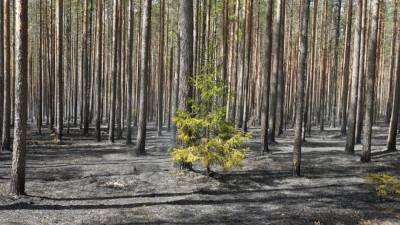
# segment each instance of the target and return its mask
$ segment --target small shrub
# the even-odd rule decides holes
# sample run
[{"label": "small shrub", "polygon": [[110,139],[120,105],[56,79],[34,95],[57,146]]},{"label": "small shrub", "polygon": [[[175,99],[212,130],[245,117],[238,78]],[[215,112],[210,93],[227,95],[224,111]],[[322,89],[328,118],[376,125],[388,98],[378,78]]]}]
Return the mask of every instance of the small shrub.
[{"label": "small shrub", "polygon": [[387,174],[369,174],[367,177],[367,181],[374,186],[379,196],[383,196],[384,197],[389,195],[393,195],[399,197],[400,197],[400,177],[395,176]]},{"label": "small shrub", "polygon": [[243,133],[230,122],[225,119],[226,112],[224,107],[217,105],[218,97],[225,95],[226,89],[222,83],[215,80],[213,75],[200,75],[193,82],[196,89],[198,91],[199,97],[195,100],[190,101],[192,112],[178,110],[173,120],[177,127],[178,135],[178,139],[181,145],[171,150],[172,159],[178,163],[188,165],[198,162],[202,164],[210,175],[212,166],[221,166],[224,170],[228,171],[234,168],[240,167],[243,160],[248,149],[241,146],[244,142],[252,136],[248,133]]}]

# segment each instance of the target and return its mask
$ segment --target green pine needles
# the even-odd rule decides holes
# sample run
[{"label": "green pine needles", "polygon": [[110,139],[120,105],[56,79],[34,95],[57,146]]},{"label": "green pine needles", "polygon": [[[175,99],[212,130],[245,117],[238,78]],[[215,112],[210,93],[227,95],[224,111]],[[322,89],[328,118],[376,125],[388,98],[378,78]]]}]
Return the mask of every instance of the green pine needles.
[{"label": "green pine needles", "polygon": [[216,166],[221,166],[225,171],[229,171],[235,168],[241,167],[246,153],[249,149],[242,146],[243,142],[251,138],[251,134],[242,132],[238,129],[230,122],[225,119],[226,112],[224,107],[217,104],[226,93],[226,87],[222,82],[215,80],[215,75],[202,75],[198,76],[192,81],[197,93],[197,98],[190,100],[192,112],[178,110],[173,120],[177,127],[178,139],[181,145],[174,148],[171,152],[172,157],[175,162],[190,165],[194,163],[200,163],[207,171],[207,175],[211,174],[211,167]]}]

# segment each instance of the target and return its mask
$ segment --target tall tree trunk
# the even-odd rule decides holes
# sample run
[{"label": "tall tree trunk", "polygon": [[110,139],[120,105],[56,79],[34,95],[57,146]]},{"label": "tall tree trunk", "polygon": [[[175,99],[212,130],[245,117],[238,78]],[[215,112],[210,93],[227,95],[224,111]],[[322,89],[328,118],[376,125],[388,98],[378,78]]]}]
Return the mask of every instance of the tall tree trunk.
[{"label": "tall tree trunk", "polygon": [[300,42],[299,51],[299,56],[298,58],[299,62],[297,74],[296,100],[296,118],[294,130],[295,130],[295,137],[293,149],[293,176],[300,176],[301,157],[302,137],[302,129],[304,106],[304,86],[307,68],[307,60],[308,38],[308,32],[309,10],[309,0],[302,0],[301,17],[301,22],[300,37],[299,44]]},{"label": "tall tree trunk", "polygon": [[133,87],[132,89],[133,83],[132,84],[133,78],[133,55],[134,35],[135,37],[134,30],[134,12],[135,8],[134,1],[132,0],[130,1],[129,2],[129,33],[128,54],[128,64],[127,68],[128,82],[128,91],[127,95],[128,99],[127,123],[127,136],[126,143],[131,145],[132,141],[132,109],[133,105],[132,103]]},{"label": "tall tree trunk", "polygon": [[114,143],[115,139],[115,127],[116,111],[117,81],[117,77],[118,55],[118,47],[117,49],[118,43],[118,1],[114,1],[113,12],[113,24],[112,45],[112,52],[113,52],[112,56],[111,87],[111,108],[110,115],[109,136],[109,141]]},{"label": "tall tree trunk", "polygon": [[10,17],[10,0],[5,0],[4,3],[4,45],[5,43],[4,50],[4,99],[3,118],[2,149],[7,151],[11,150],[10,123],[11,125],[11,65],[11,53],[10,55],[11,47],[11,39],[10,22],[11,24]]},{"label": "tall tree trunk", "polygon": [[91,47],[90,48],[91,42],[91,8],[92,4],[89,5],[89,1],[91,2],[93,0],[84,0],[84,21],[83,25],[84,31],[83,30],[84,41],[83,45],[84,45],[83,49],[84,53],[83,62],[83,79],[84,83],[83,90],[84,101],[83,108],[83,134],[88,136],[89,132],[89,127],[90,121],[89,117],[90,95],[90,79],[91,75],[90,71]]},{"label": "tall tree trunk", "polygon": [[180,47],[181,49],[179,57],[180,62],[179,77],[179,100],[178,107],[180,110],[184,110],[191,111],[189,100],[193,94],[193,89],[191,84],[190,86],[190,81],[193,75],[193,1],[180,0],[179,19]]},{"label": "tall tree trunk", "polygon": [[28,0],[17,0],[15,7],[15,57],[16,69],[15,73],[16,83],[15,95],[16,99],[15,104],[14,140],[11,175],[10,190],[11,194],[16,195],[16,196],[25,194],[25,169],[26,147],[27,117],[27,89],[28,67]]},{"label": "tall tree trunk", "polygon": [[158,102],[157,113],[158,111],[157,120],[157,132],[158,136],[162,136],[163,115],[163,89],[165,72],[164,69],[164,31],[165,9],[165,0],[161,0],[160,3],[160,24],[159,45],[159,53],[158,70],[159,68],[158,75],[158,89],[157,87],[158,93],[157,92],[158,96],[157,95]]},{"label": "tall tree trunk", "polygon": [[277,90],[279,71],[279,63],[280,39],[280,33],[281,35],[280,29],[282,21],[281,22],[282,16],[281,17],[282,12],[281,7],[283,7],[283,0],[276,0],[275,11],[275,20],[273,26],[273,39],[272,52],[273,58],[271,72],[272,70],[271,83],[270,97],[269,108],[269,123],[268,138],[270,143],[276,142],[275,141],[276,118],[277,108]]},{"label": "tall tree trunk", "polygon": [[263,86],[263,91],[262,95],[263,95],[261,118],[261,124],[262,146],[262,151],[265,152],[269,151],[268,146],[268,123],[269,93],[270,87],[271,67],[272,33],[272,29],[273,5],[274,1],[269,1],[267,8],[266,31],[265,41],[264,45],[265,51],[264,56],[265,60],[264,63]]},{"label": "tall tree trunk", "polygon": [[63,71],[64,73],[63,66],[63,0],[57,0],[56,13],[56,18],[57,46],[57,67],[56,71],[57,71],[58,84],[57,88],[58,106],[58,118],[57,137],[58,141],[61,141],[62,137],[63,128],[64,100],[64,78]]},{"label": "tall tree trunk", "polygon": [[4,54],[4,5],[4,1],[0,1],[0,137],[2,137],[3,125],[3,118],[4,102],[4,61],[5,63]]},{"label": "tall tree trunk", "polygon": [[143,6],[142,17],[142,33],[141,56],[141,62],[140,78],[141,76],[140,91],[139,116],[138,127],[137,142],[135,150],[137,155],[141,155],[145,154],[146,127],[147,125],[147,99],[148,77],[150,74],[150,63],[151,31],[151,18],[152,0],[144,0]]},{"label": "tall tree trunk", "polygon": [[[387,150],[390,151],[395,151],[396,149],[396,138],[398,130],[399,115],[400,109],[400,57],[400,44],[398,47],[398,55],[397,60],[398,60],[397,64],[396,81],[395,85],[393,102],[391,116],[390,124],[389,129],[389,133],[387,143]],[[392,70],[396,72],[396,69]]]},{"label": "tall tree trunk", "polygon": [[368,49],[367,56],[367,61],[368,65],[367,72],[365,100],[364,111],[365,112],[363,128],[363,152],[361,158],[361,162],[369,162],[371,159],[371,143],[372,129],[373,117],[374,95],[374,84],[376,73],[377,38],[378,32],[378,23],[380,0],[371,0],[371,10],[372,14],[371,17],[370,32]]},{"label": "tall tree trunk", "polygon": [[103,39],[102,33],[103,19],[103,0],[97,0],[97,22],[96,26],[97,32],[97,37],[98,39],[96,45],[97,43],[96,50],[96,61],[97,59],[96,66],[97,66],[96,71],[97,96],[97,103],[96,130],[96,138],[99,143],[101,140],[101,123],[102,119],[101,112],[102,103],[101,105],[102,85],[102,67],[103,61],[102,57],[103,55],[102,51]]},{"label": "tall tree trunk", "polygon": [[342,123],[341,128],[341,135],[346,135],[347,117],[347,111],[348,89],[349,78],[350,58],[350,44],[351,40],[352,24],[352,22],[353,0],[348,0],[348,8],[346,24],[345,40],[344,59],[342,78],[342,83],[341,104],[341,119]]},{"label": "tall tree trunk", "polygon": [[355,28],[353,42],[354,47],[353,51],[352,60],[353,64],[352,65],[352,72],[351,93],[349,110],[348,121],[348,130],[346,143],[346,147],[345,151],[348,153],[354,153],[355,136],[356,120],[357,111],[358,89],[358,79],[360,67],[359,66],[360,56],[361,32],[362,14],[363,4],[362,0],[356,0],[356,8],[357,10],[356,15]]},{"label": "tall tree trunk", "polygon": [[356,128],[355,137],[355,141],[357,144],[361,144],[362,129],[364,113],[364,98],[365,80],[364,76],[365,76],[366,55],[367,37],[367,23],[368,19],[367,18],[368,8],[369,8],[367,0],[363,0],[363,11],[361,31],[361,35],[360,56],[360,65],[358,85],[358,90],[357,111]]}]

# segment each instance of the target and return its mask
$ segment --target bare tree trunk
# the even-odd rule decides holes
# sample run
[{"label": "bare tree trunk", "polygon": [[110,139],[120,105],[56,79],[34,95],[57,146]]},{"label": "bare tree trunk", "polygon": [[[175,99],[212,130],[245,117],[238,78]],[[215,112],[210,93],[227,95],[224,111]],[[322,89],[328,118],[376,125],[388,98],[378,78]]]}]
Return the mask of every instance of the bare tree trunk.
[{"label": "bare tree trunk", "polygon": [[158,70],[159,68],[158,75],[158,89],[157,87],[158,92],[157,94],[158,104],[157,113],[158,111],[157,120],[157,132],[158,136],[162,136],[163,115],[163,92],[164,78],[165,74],[164,67],[164,35],[165,5],[165,0],[161,0],[160,3],[161,4],[160,11],[160,24],[159,45],[159,55]]},{"label": "bare tree trunk", "polygon": [[57,67],[56,71],[57,71],[58,84],[57,88],[58,106],[58,118],[57,137],[58,141],[61,141],[62,137],[63,128],[64,100],[64,91],[63,56],[63,4],[63,0],[57,0],[56,13],[56,17],[57,47]]},{"label": "bare tree trunk", "polygon": [[301,19],[301,27],[300,34],[301,32],[299,43],[300,43],[299,52],[299,56],[298,58],[299,62],[297,76],[296,99],[296,118],[294,130],[295,130],[295,137],[293,149],[293,176],[300,176],[301,157],[302,135],[302,129],[304,106],[304,86],[307,68],[307,60],[308,38],[308,32],[309,10],[309,0],[302,0]]},{"label": "bare tree trunk", "polygon": [[264,58],[265,58],[264,64],[263,85],[263,97],[262,106],[261,119],[262,151],[265,152],[269,152],[268,145],[268,126],[269,92],[270,88],[271,66],[272,34],[272,29],[270,29],[272,24],[273,10],[273,5],[274,1],[269,1],[267,8],[267,12],[266,29],[267,33],[266,33],[264,46],[265,48]]},{"label": "bare tree trunk", "polygon": [[96,45],[97,43],[96,50],[96,61],[97,59],[96,66],[97,66],[96,71],[97,96],[97,106],[96,127],[96,138],[99,143],[101,140],[101,119],[102,121],[101,111],[102,103],[101,105],[102,85],[102,72],[103,74],[102,67],[103,61],[102,57],[103,55],[102,50],[103,38],[102,34],[103,18],[103,0],[97,0],[97,22],[96,26],[97,32],[97,37],[98,39]]},{"label": "bare tree trunk", "polygon": [[135,150],[137,155],[141,155],[145,154],[146,127],[147,125],[147,99],[148,77],[150,74],[150,58],[151,36],[151,18],[152,0],[145,0],[143,4],[142,19],[142,33],[141,58],[141,65],[140,78],[141,76],[140,91],[139,116],[138,127],[137,142]]},{"label": "bare tree trunk", "polygon": [[[389,133],[387,143],[387,150],[390,151],[395,151],[396,149],[396,138],[398,130],[399,115],[400,109],[400,103],[399,105],[400,99],[400,44],[398,47],[397,67],[396,80],[395,86],[393,103],[392,108],[390,124],[389,129]],[[396,72],[396,69],[392,70]]]},{"label": "bare tree trunk", "polygon": [[133,83],[132,84],[133,76],[133,64],[132,66],[133,59],[133,55],[134,35],[135,37],[134,30],[134,11],[135,9],[133,0],[129,0],[129,33],[128,54],[128,64],[127,69],[128,69],[127,73],[128,77],[128,89],[127,93],[128,97],[127,126],[127,138],[126,143],[131,145],[132,141],[132,126],[131,128],[132,120],[132,109],[133,105],[132,103],[133,87],[132,89]]},{"label": "bare tree trunk", "polygon": [[16,64],[15,71],[16,79],[15,112],[14,135],[13,153],[11,175],[10,190],[11,194],[16,195],[16,196],[25,194],[25,169],[26,147],[27,117],[27,89],[28,67],[28,0],[17,0],[15,7],[15,60]]},{"label": "bare tree trunk", "polygon": [[191,111],[191,107],[189,103],[189,98],[191,98],[193,94],[191,93],[193,92],[192,85],[190,85],[190,81],[193,75],[193,1],[180,0],[179,19],[180,46],[181,50],[179,58],[180,62],[179,77],[179,100],[178,107],[180,110],[184,110]]},{"label": "bare tree trunk", "polygon": [[3,123],[4,97],[4,61],[5,63],[4,54],[4,15],[3,17],[4,11],[4,1],[0,1],[0,137],[2,137],[3,129]]},{"label": "bare tree trunk", "polygon": [[358,89],[358,81],[360,66],[359,68],[360,54],[361,34],[362,12],[363,7],[362,0],[356,0],[356,8],[357,10],[356,15],[355,28],[353,42],[354,47],[353,51],[352,62],[353,60],[352,69],[352,74],[351,93],[349,110],[348,121],[348,130],[346,143],[346,147],[345,151],[348,153],[353,154],[354,152],[355,137],[356,119],[357,111]]},{"label": "bare tree trunk", "polygon": [[361,158],[361,162],[369,162],[371,159],[371,142],[372,130],[373,116],[374,94],[374,84],[376,72],[376,58],[377,52],[376,50],[377,46],[378,24],[379,10],[380,0],[371,0],[371,10],[372,14],[371,16],[370,33],[367,57],[368,68],[367,69],[366,89],[364,110],[365,112],[363,128],[363,152]]},{"label": "bare tree trunk", "polygon": [[348,0],[348,8],[346,24],[345,40],[344,59],[342,81],[341,107],[341,125],[341,135],[346,135],[347,117],[347,110],[348,88],[349,79],[350,57],[350,44],[351,40],[352,24],[352,22],[353,0]]},{"label": "bare tree trunk", "polygon": [[277,90],[279,71],[279,66],[280,36],[280,29],[282,21],[281,22],[282,16],[281,17],[282,12],[281,7],[283,7],[283,0],[276,0],[275,11],[276,15],[275,16],[275,20],[273,26],[273,39],[272,52],[273,58],[271,72],[272,70],[271,83],[270,97],[269,108],[269,123],[268,138],[270,143],[276,142],[275,141],[276,118],[277,106]]},{"label": "bare tree trunk", "polygon": [[397,20],[398,14],[397,16],[398,8],[398,0],[394,0],[393,19],[393,30],[391,47],[391,51],[390,72],[390,84],[387,103],[386,122],[390,123],[391,119],[392,107],[395,106],[391,103],[393,103],[393,93],[395,86],[394,88],[395,81],[394,83],[394,78],[396,70],[396,53],[397,33],[397,29],[398,31],[397,24]]},{"label": "bare tree trunk", "polygon": [[364,76],[365,76],[366,55],[367,33],[367,20],[368,22],[367,15],[368,9],[367,0],[363,0],[363,11],[361,31],[361,35],[360,56],[360,65],[358,85],[358,90],[357,111],[356,128],[355,137],[355,141],[357,144],[361,144],[362,129],[364,113],[364,98],[365,80]]},{"label": "bare tree trunk", "polygon": [[117,57],[118,51],[118,47],[117,49],[118,43],[118,1],[114,1],[113,12],[113,24],[112,45],[112,50],[113,52],[112,57],[111,86],[111,107],[110,118],[109,137],[109,141],[114,143],[115,139],[115,130],[116,108],[116,101],[117,89],[116,91],[117,85],[117,73],[118,55]]},{"label": "bare tree trunk", "polygon": [[3,118],[2,149],[7,151],[11,150],[10,126],[11,120],[11,61],[11,53],[10,55],[11,47],[11,41],[10,22],[11,24],[10,17],[10,0],[5,0],[4,3],[4,45],[5,43],[4,50],[4,99]]},{"label": "bare tree trunk", "polygon": [[89,132],[89,128],[90,120],[89,116],[90,96],[90,80],[91,74],[90,69],[91,49],[90,44],[91,46],[91,13],[92,7],[91,9],[92,4],[89,5],[89,1],[91,2],[93,0],[84,0],[84,21],[83,25],[84,29],[83,36],[84,36],[83,59],[83,79],[84,83],[83,90],[84,101],[83,108],[83,134],[88,136]]}]

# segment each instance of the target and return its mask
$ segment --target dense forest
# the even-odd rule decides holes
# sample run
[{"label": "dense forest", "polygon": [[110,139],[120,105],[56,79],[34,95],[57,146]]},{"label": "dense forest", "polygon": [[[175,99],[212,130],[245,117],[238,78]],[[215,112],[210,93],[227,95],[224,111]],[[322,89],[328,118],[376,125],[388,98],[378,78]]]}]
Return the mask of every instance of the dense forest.
[{"label": "dense forest", "polygon": [[265,224],[400,224],[400,155],[396,148],[400,126],[400,51],[399,0],[0,0],[0,224]]}]

